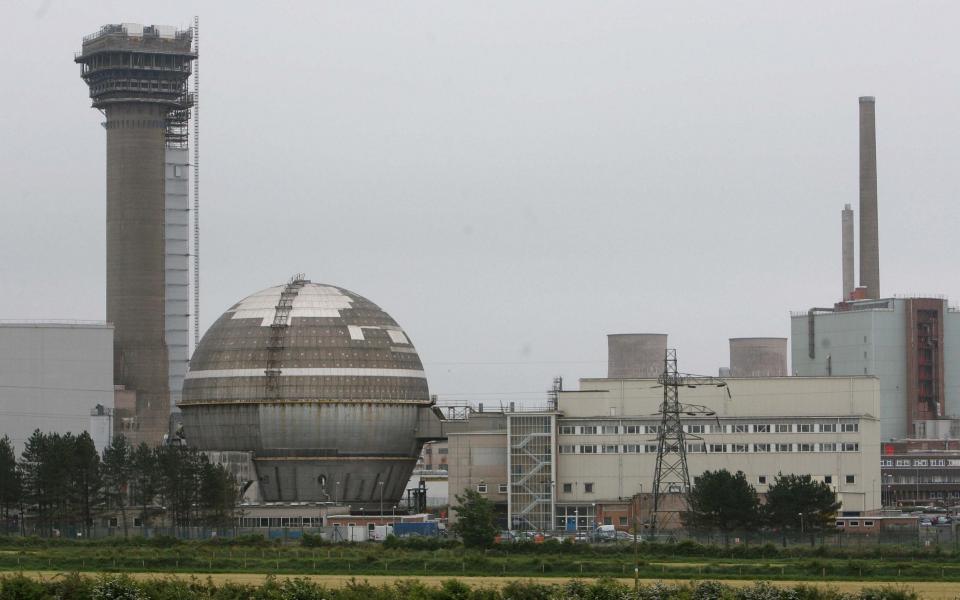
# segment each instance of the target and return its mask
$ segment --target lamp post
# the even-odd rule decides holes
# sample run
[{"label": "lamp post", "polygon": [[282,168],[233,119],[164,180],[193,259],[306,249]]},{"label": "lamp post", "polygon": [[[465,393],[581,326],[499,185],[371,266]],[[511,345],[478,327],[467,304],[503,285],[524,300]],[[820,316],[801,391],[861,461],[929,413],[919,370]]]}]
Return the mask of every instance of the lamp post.
[{"label": "lamp post", "polygon": [[383,497],[384,487],[384,483],[382,480],[377,483],[379,483],[380,491],[380,514],[382,520],[383,514]]},{"label": "lamp post", "polygon": [[800,519],[801,540],[804,535],[804,515],[801,511],[798,515]]}]

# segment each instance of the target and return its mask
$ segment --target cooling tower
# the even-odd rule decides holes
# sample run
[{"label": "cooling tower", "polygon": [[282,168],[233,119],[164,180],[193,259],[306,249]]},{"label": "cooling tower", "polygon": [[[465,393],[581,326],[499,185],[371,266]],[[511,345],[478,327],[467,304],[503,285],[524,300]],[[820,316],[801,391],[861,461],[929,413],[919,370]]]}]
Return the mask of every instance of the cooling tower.
[{"label": "cooling tower", "polygon": [[615,379],[638,378],[657,378],[663,371],[665,353],[667,346],[667,334],[608,334],[608,378]]},{"label": "cooling tower", "polygon": [[787,364],[787,338],[761,338],[733,338],[729,339],[730,347],[730,377],[779,377],[788,375]]}]

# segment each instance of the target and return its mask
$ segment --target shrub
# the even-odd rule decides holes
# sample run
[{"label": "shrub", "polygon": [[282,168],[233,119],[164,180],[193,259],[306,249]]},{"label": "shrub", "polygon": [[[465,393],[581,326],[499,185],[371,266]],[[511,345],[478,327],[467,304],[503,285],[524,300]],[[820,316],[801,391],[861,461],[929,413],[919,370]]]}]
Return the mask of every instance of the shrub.
[{"label": "shrub", "polygon": [[138,586],[128,576],[110,577],[104,576],[94,585],[91,591],[91,600],[146,600],[146,596]]}]

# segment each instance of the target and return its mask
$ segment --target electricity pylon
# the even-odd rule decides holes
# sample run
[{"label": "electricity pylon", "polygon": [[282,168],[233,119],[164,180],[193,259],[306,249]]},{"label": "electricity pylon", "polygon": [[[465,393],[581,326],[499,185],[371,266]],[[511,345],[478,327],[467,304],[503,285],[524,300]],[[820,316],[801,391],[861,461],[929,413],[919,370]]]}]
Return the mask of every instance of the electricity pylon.
[{"label": "electricity pylon", "polygon": [[687,459],[686,439],[702,439],[701,436],[683,431],[682,416],[715,416],[716,412],[706,406],[680,403],[679,392],[680,387],[695,388],[702,385],[720,387],[724,388],[730,398],[729,388],[724,380],[714,377],[679,373],[677,369],[677,357],[675,349],[666,349],[664,361],[664,369],[658,380],[658,384],[663,387],[663,401],[660,408],[661,423],[658,430],[657,445],[657,457],[654,475],[653,490],[653,510],[650,521],[651,533],[655,533],[658,523],[662,527],[676,511],[662,511],[665,494],[678,493],[686,495],[690,488],[690,480]]}]

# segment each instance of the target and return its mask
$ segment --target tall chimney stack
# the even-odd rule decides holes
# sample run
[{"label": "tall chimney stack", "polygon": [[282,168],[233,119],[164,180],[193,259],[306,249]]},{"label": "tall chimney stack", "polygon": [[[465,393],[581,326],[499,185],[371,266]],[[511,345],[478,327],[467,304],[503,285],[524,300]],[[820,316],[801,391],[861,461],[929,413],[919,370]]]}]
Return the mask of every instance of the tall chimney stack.
[{"label": "tall chimney stack", "polygon": [[875,98],[870,96],[859,97],[860,206],[859,211],[860,227],[859,231],[860,241],[860,285],[866,289],[866,299],[876,299],[880,298],[879,277],[879,246],[878,223],[876,148],[875,109]]},{"label": "tall chimney stack", "polygon": [[854,214],[850,204],[845,204],[842,214],[842,301],[850,300],[855,287],[854,264]]}]

